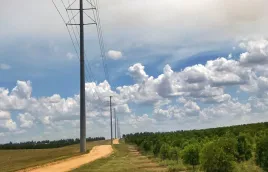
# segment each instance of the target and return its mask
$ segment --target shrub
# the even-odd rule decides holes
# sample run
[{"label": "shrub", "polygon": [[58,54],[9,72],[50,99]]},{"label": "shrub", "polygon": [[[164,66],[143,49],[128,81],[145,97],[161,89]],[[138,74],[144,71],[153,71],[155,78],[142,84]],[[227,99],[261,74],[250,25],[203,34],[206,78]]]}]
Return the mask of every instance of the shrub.
[{"label": "shrub", "polygon": [[252,156],[252,146],[249,140],[248,136],[244,135],[239,135],[237,138],[237,147],[238,157],[238,161],[242,161],[249,160]]},{"label": "shrub", "polygon": [[233,154],[225,150],[224,147],[220,146],[219,142],[215,141],[216,142],[211,142],[206,144],[202,150],[201,155],[201,165],[204,171],[209,172],[229,172],[233,171],[234,167],[234,158]]},{"label": "shrub", "polygon": [[159,154],[160,150],[160,149],[162,145],[162,144],[158,142],[154,145],[153,146],[153,152],[154,156],[157,156]]},{"label": "shrub", "polygon": [[268,136],[263,137],[257,144],[256,147],[256,164],[262,168],[263,170],[268,171]]},{"label": "shrub", "polygon": [[184,163],[189,164],[193,166],[193,170],[194,169],[196,168],[194,167],[200,163],[199,152],[199,148],[198,144],[191,144],[187,146],[186,146],[183,151],[183,159]]},{"label": "shrub", "polygon": [[165,143],[163,144],[162,145],[160,149],[160,157],[163,161],[164,160],[169,158],[169,145]]},{"label": "shrub", "polygon": [[151,142],[146,140],[144,140],[141,145],[142,149],[147,152],[150,151],[151,147]]},{"label": "shrub", "polygon": [[179,152],[178,148],[174,147],[171,147],[169,153],[169,159],[173,160],[178,162],[179,156]]}]

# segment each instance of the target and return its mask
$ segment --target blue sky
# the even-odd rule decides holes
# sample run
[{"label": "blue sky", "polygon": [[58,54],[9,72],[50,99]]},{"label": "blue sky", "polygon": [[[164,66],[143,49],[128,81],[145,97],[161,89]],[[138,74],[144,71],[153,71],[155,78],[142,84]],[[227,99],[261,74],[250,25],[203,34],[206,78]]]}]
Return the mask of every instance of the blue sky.
[{"label": "blue sky", "polygon": [[[268,117],[265,113],[268,108],[268,75],[267,66],[268,58],[267,11],[263,8],[268,3],[264,0],[257,0],[253,3],[249,0],[206,0],[202,3],[194,0],[185,1],[179,0],[156,1],[150,0],[125,1],[115,0],[113,4],[105,0],[100,0],[100,13],[103,29],[110,83],[105,80],[98,42],[96,29],[92,26],[85,28],[85,45],[87,60],[90,64],[95,81],[87,81],[86,87],[87,109],[87,136],[109,136],[109,108],[105,106],[110,95],[114,96],[114,106],[117,110],[123,133],[146,131],[168,131],[182,129],[204,128],[253,122],[266,121]],[[23,4],[29,4],[21,8],[22,2],[18,0],[13,0],[3,3],[0,8],[0,88],[0,142],[50,139],[73,138],[79,136],[79,62],[66,29],[52,2],[26,0]],[[16,15],[11,11],[17,11],[20,15]],[[56,5],[61,5],[58,0]]]}]

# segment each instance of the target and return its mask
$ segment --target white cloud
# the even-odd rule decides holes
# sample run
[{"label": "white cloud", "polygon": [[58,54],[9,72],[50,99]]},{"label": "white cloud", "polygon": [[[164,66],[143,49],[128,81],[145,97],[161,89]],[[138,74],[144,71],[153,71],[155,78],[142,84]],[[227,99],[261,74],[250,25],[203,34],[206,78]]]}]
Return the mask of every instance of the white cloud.
[{"label": "white cloud", "polygon": [[[263,115],[268,108],[268,75],[267,64],[250,60],[245,59],[254,59],[262,56],[261,59],[267,58],[265,40],[252,42],[250,41],[241,43],[239,47],[243,47],[250,56],[245,57],[242,54],[239,60],[225,58],[223,57],[208,61],[205,65],[200,64],[189,66],[180,71],[174,71],[170,65],[165,65],[162,74],[155,76],[150,76],[146,73],[145,68],[141,63],[136,63],[128,68],[128,72],[135,82],[133,85],[125,85],[117,87],[115,92],[107,81],[98,84],[94,83],[86,83],[86,98],[87,118],[89,127],[103,128],[103,132],[109,133],[109,102],[109,95],[113,96],[113,105],[121,118],[121,122],[125,131],[137,131],[152,130],[157,125],[168,125],[173,119],[173,128],[178,124],[185,126],[192,125],[197,127],[204,126],[210,126],[215,123],[220,125],[237,123],[258,121],[268,119]],[[30,81],[17,81],[16,86],[12,89],[0,88],[0,132],[5,134],[9,132],[17,133],[19,129],[29,130],[33,126],[43,125],[46,130],[62,133],[70,125],[77,128],[79,119],[79,111],[80,95],[74,95],[70,97],[64,98],[57,94],[51,96],[38,98],[32,96],[32,87]],[[242,101],[238,98],[232,97],[234,91],[239,91],[243,96],[247,96],[246,91],[251,97]],[[11,119],[10,112],[18,112],[16,119],[18,121]],[[71,134],[76,136],[77,129]],[[139,107],[134,110],[129,107]],[[224,122],[216,123],[220,119]],[[166,129],[170,126],[162,127]],[[146,112],[143,111],[145,106]]]},{"label": "white cloud", "polygon": [[6,64],[0,63],[0,70],[8,70],[12,67],[10,65]]},{"label": "white cloud", "polygon": [[240,60],[242,64],[249,65],[260,65],[267,64],[268,62],[268,41],[264,39],[262,39],[260,40],[250,41],[246,42],[242,42],[240,45],[240,47],[245,49],[248,51],[246,52],[241,54],[240,56]]},{"label": "white cloud", "polygon": [[130,75],[136,82],[141,83],[146,80],[148,79],[148,75],[145,73],[144,69],[145,67],[140,63],[136,63],[138,64],[134,64],[134,65],[129,67],[128,72],[129,70]]},{"label": "white cloud", "polygon": [[1,111],[0,109],[0,120],[4,120],[2,119],[6,120],[11,118],[10,112],[5,111]]},{"label": "white cloud", "polygon": [[69,52],[66,54],[66,57],[70,60],[74,59],[75,55]]},{"label": "white cloud", "polygon": [[26,82],[22,81],[17,81],[17,86],[12,90],[11,95],[12,95],[19,98],[24,99],[29,99],[31,96],[32,91],[31,82],[29,81]]},{"label": "white cloud", "polygon": [[0,131],[16,131],[17,127],[16,122],[11,119],[7,119],[9,120],[0,120]]},{"label": "white cloud", "polygon": [[109,50],[107,54],[108,54],[108,57],[114,60],[117,60],[122,58],[123,57],[122,52],[113,50]]},{"label": "white cloud", "polygon": [[143,116],[131,115],[130,116],[128,119],[128,124],[132,126],[136,129],[140,129],[143,128],[143,129],[151,126],[151,123],[152,125],[155,121],[155,120],[151,118],[146,114],[141,115]]},{"label": "white cloud", "polygon": [[19,114],[18,117],[17,117],[21,124],[20,127],[23,128],[32,128],[32,127],[34,124],[34,119],[35,119],[31,114],[27,113],[23,114]]}]

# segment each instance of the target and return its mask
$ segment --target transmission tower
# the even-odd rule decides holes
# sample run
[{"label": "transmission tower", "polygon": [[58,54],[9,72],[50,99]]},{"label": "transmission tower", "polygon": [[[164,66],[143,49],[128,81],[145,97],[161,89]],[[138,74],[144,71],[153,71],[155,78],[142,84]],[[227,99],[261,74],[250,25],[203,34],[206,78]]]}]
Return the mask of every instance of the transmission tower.
[{"label": "transmission tower", "polygon": [[[52,1],[60,15],[62,19],[66,25],[68,31],[75,49],[76,50],[70,31],[68,27],[69,25],[74,26],[72,25],[76,25],[80,27],[80,152],[85,154],[86,150],[86,114],[85,93],[85,59],[84,38],[84,25],[93,25],[91,24],[97,25],[96,20],[91,20],[94,22],[84,24],[84,14],[86,10],[96,10],[96,7],[88,8],[84,8],[84,5],[83,0],[79,0],[79,8],[72,8],[74,3],[78,0],[74,0],[71,4],[69,4],[67,8],[66,6],[62,0],[61,1],[66,11],[66,13],[68,17],[68,22],[66,22],[64,18],[59,9],[55,3],[54,0],[52,0]],[[72,23],[72,22],[77,14],[81,15],[80,16],[80,20],[79,18],[80,23]],[[68,11],[78,11],[76,15],[75,15],[70,18]]]},{"label": "transmission tower", "polygon": [[112,121],[112,96],[110,96],[110,116],[111,130],[111,146],[113,143],[113,135],[112,126],[113,128]]},{"label": "transmission tower", "polygon": [[116,118],[116,122],[117,132],[117,138],[119,138],[120,140],[119,127],[118,118]]},{"label": "transmission tower", "polygon": [[118,131],[118,138],[121,139],[121,135],[120,126],[120,122],[119,124],[118,119],[117,117],[117,121]]},{"label": "transmission tower", "polygon": [[116,113],[116,109],[114,107],[114,114],[115,128],[115,140],[117,137],[117,120]]}]

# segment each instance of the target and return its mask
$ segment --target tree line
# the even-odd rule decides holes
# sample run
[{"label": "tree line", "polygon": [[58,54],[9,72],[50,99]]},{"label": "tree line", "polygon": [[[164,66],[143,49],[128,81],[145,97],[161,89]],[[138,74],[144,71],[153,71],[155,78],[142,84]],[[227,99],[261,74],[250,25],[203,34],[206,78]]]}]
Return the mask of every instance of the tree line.
[{"label": "tree line", "polygon": [[193,170],[201,170],[207,172],[228,172],[237,171],[236,169],[239,164],[245,162],[253,161],[255,165],[261,167],[264,171],[268,171],[268,123],[259,123],[255,124],[251,124],[235,126],[216,128],[198,130],[167,132],[162,133],[158,132],[154,133],[150,132],[122,135],[127,143],[136,144],[143,152],[152,154],[157,158],[159,158],[163,161],[174,161],[175,164],[179,161],[191,166]]},{"label": "tree line", "polygon": [[[54,148],[58,148],[66,146],[80,143],[80,139],[78,138],[74,139],[65,139],[57,140],[49,141],[51,140],[35,141],[31,141],[16,143],[12,143],[12,142],[4,144],[0,144],[0,149],[37,149],[45,149]],[[85,140],[90,141],[96,141],[105,140],[105,137],[92,137],[94,138],[89,137]]]}]

